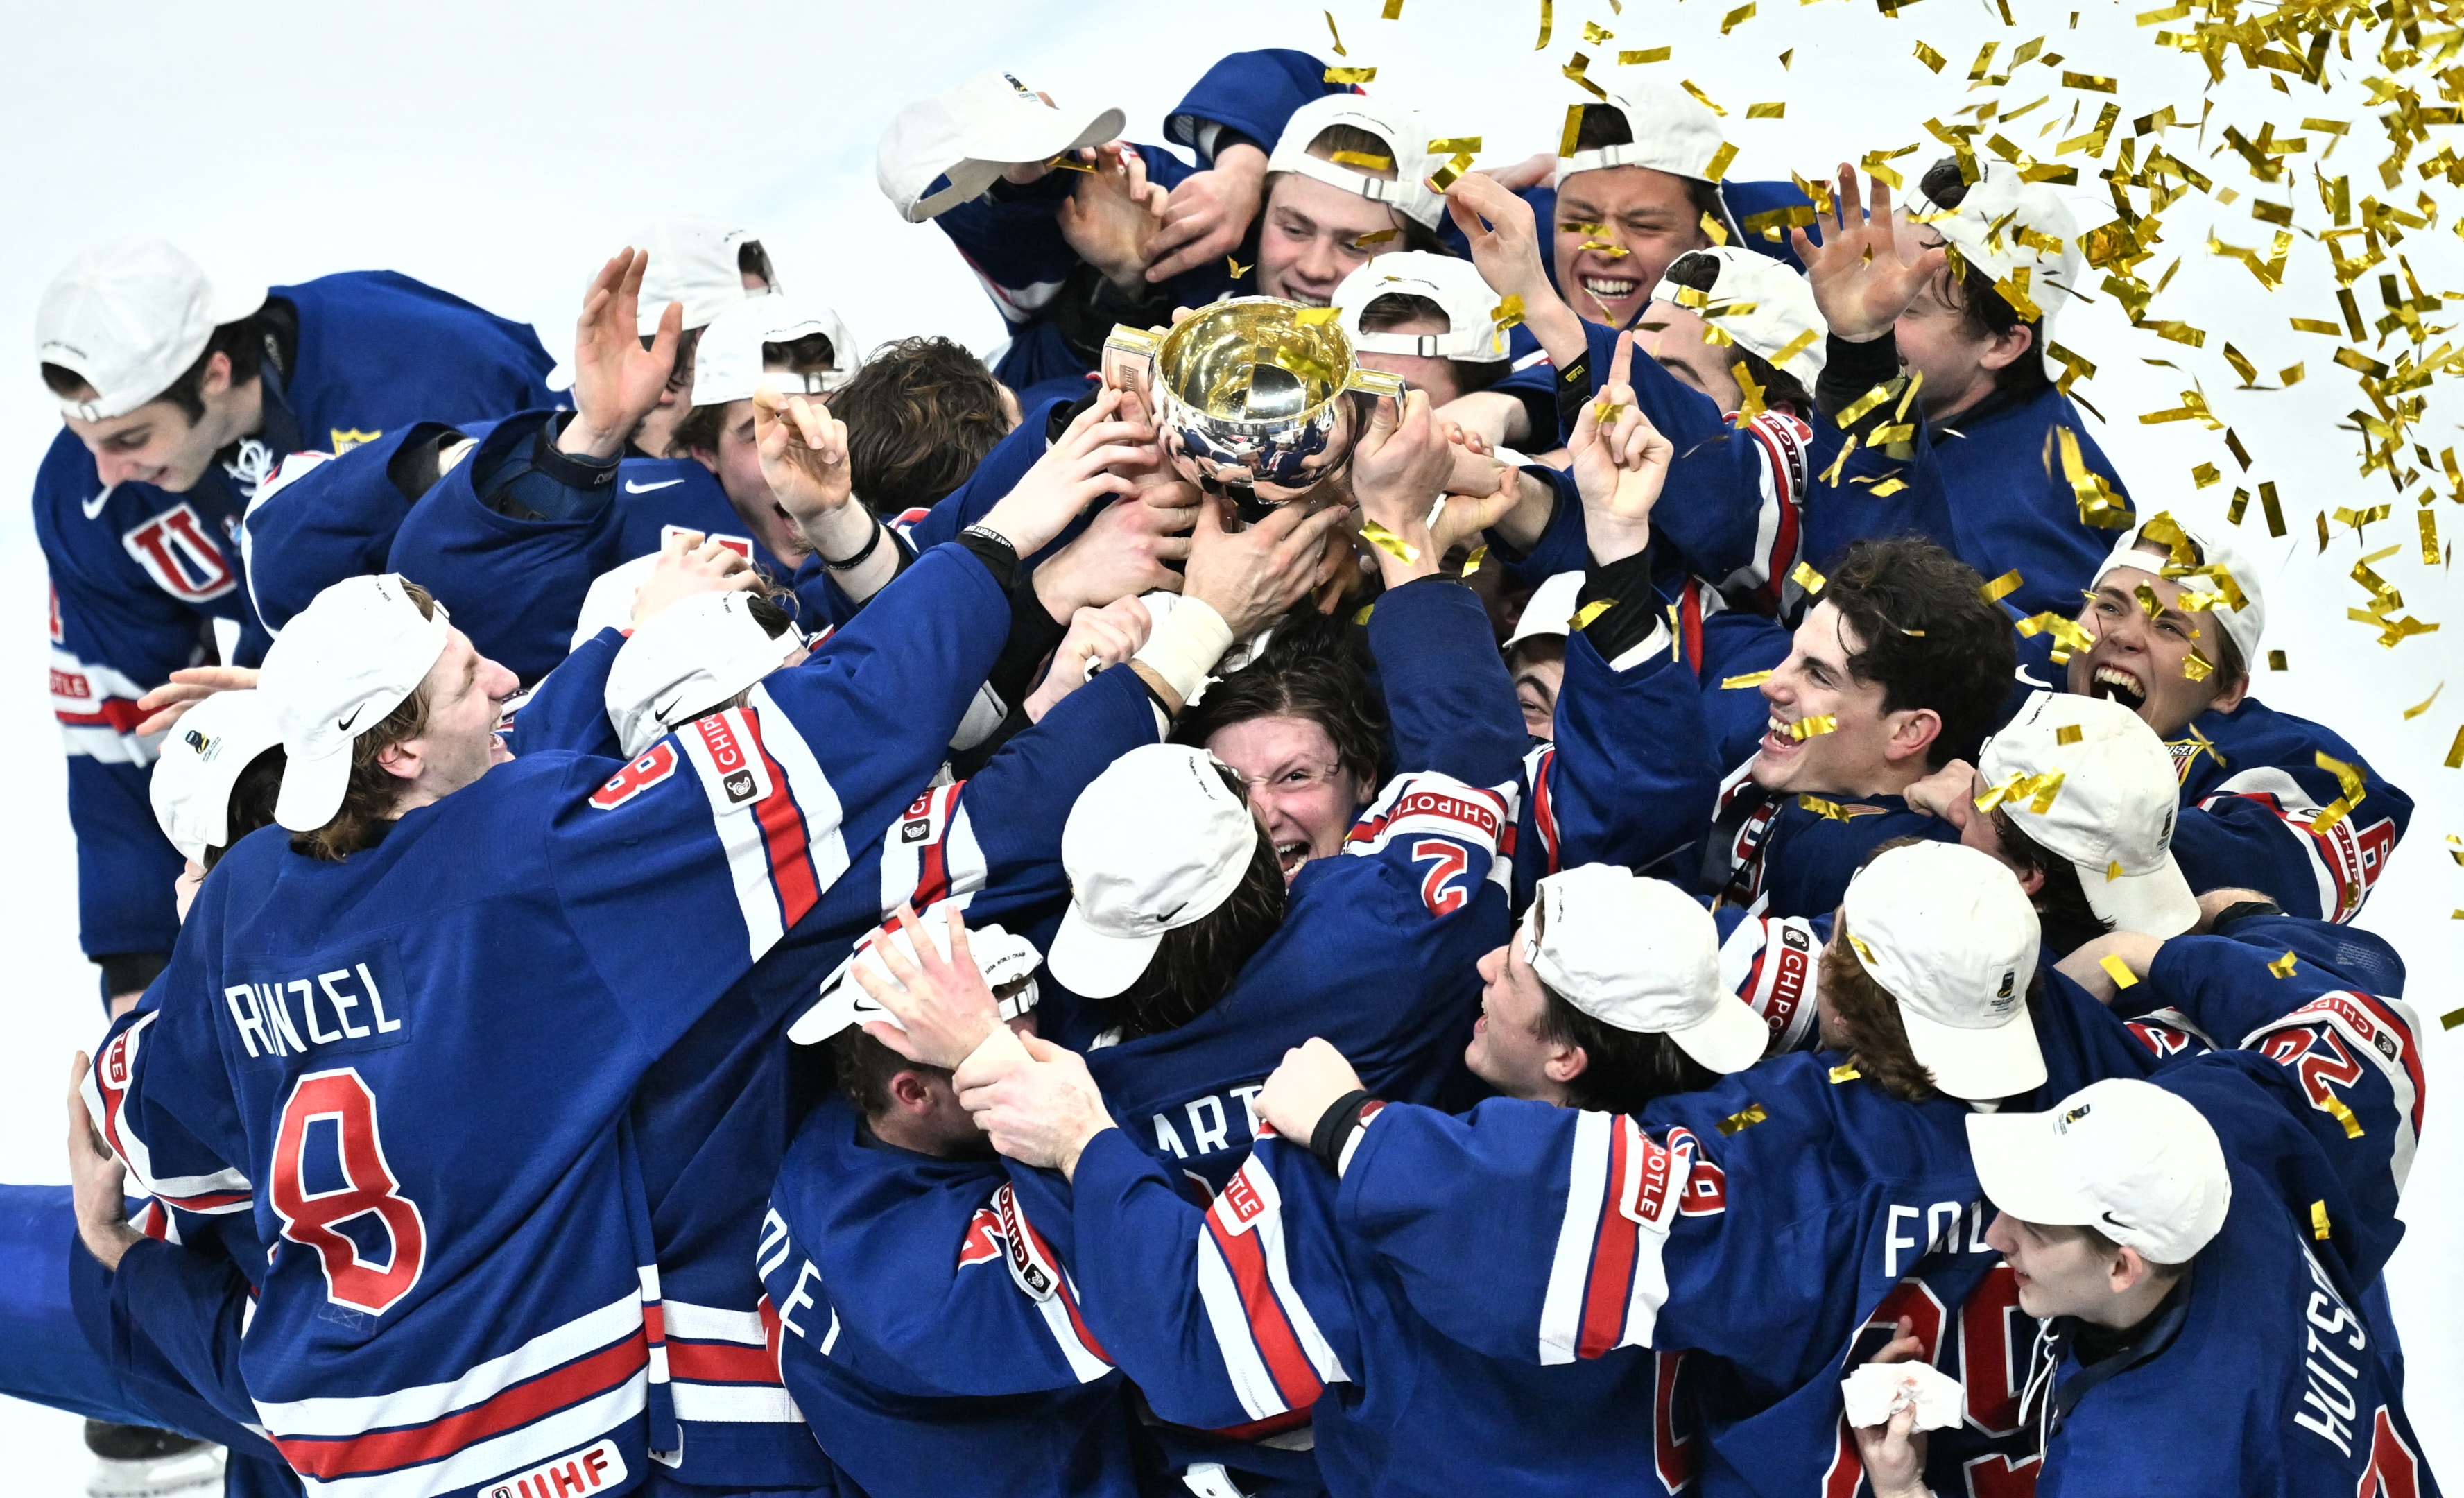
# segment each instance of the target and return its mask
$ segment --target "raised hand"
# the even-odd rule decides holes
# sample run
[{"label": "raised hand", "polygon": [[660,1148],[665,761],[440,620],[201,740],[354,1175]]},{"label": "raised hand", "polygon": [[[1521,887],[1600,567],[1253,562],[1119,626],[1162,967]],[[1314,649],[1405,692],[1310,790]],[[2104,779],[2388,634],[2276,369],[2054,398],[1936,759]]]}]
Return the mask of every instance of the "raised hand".
[{"label": "raised hand", "polygon": [[764,386],[754,390],[755,440],[762,475],[777,502],[811,542],[810,526],[847,505],[852,498],[851,475],[847,457],[847,427],[829,413],[828,406]]},{"label": "raised hand", "polygon": [[1122,291],[1142,291],[1147,281],[1148,247],[1161,230],[1169,196],[1159,184],[1149,183],[1144,160],[1134,147],[1112,143],[1093,152],[1091,172],[1079,174],[1071,197],[1057,209],[1055,221],[1071,249]]},{"label": "raised hand", "polygon": [[1139,597],[1122,597],[1102,607],[1078,607],[1060,645],[1056,649],[1044,680],[1023,705],[1030,721],[1039,721],[1055,706],[1088,680],[1090,667],[1113,667],[1130,660],[1146,642],[1153,630],[1153,616]]},{"label": "raised hand", "polygon": [[1034,1034],[1023,1034],[1018,1047],[987,1047],[986,1053],[959,1068],[954,1083],[962,1103],[1001,1154],[1038,1168],[1056,1169],[1070,1178],[1087,1143],[1114,1125],[1081,1056]]},{"label": "raised hand", "polygon": [[1108,388],[1077,418],[1039,462],[979,522],[1010,540],[1022,558],[1035,554],[1054,540],[1090,503],[1103,496],[1133,493],[1138,487],[1138,475],[1155,460],[1153,425],[1117,419],[1124,394]]},{"label": "raised hand", "polygon": [[1323,1038],[1312,1038],[1300,1046],[1289,1049],[1256,1098],[1257,1115],[1283,1136],[1307,1147],[1322,1114],[1338,1100],[1362,1087],[1355,1070],[1344,1056]]},{"label": "raised hand", "polygon": [[729,546],[696,533],[678,530],[665,538],[659,556],[647,580],[637,588],[630,621],[636,630],[675,604],[698,593],[750,589],[759,582],[748,559]]},{"label": "raised hand", "polygon": [[1572,363],[1589,345],[1579,318],[1559,295],[1548,276],[1547,254],[1531,208],[1497,178],[1475,172],[1461,176],[1444,191],[1448,214],[1467,241],[1471,256],[1484,280],[1502,297],[1510,295],[1522,298],[1526,325],[1561,367]]},{"label": "raised hand", "polygon": [[646,350],[639,341],[637,312],[640,289],[649,253],[628,248],[610,259],[591,282],[576,330],[573,393],[576,415],[556,442],[560,452],[603,458],[616,456],[643,418],[656,407],[672,369],[681,334],[682,303],[671,303],[664,311],[652,344]]},{"label": "raised hand", "polygon": [[151,715],[140,722],[136,731],[143,737],[166,731],[198,703],[220,692],[254,689],[258,674],[256,669],[226,666],[182,668],[171,672],[167,681],[143,694],[136,706]]},{"label": "raised hand", "polygon": [[1151,283],[1161,282],[1233,253],[1243,241],[1261,205],[1267,158],[1258,147],[1241,143],[1221,150],[1209,169],[1194,173],[1170,191],[1158,228],[1145,249],[1145,279]]},{"label": "raised hand", "polygon": [[1643,416],[1629,380],[1635,344],[1632,332],[1618,334],[1608,383],[1584,408],[1569,445],[1573,471],[1583,503],[1593,560],[1604,565],[1644,549],[1650,539],[1649,518],[1662,490],[1674,453],[1672,444]]},{"label": "raised hand", "polygon": [[1871,213],[1862,207],[1855,170],[1845,163],[1839,165],[1833,218],[1823,224],[1824,241],[1817,247],[1803,227],[1791,231],[1817,304],[1833,335],[1852,342],[1869,341],[1886,332],[1947,261],[1944,248],[1922,246],[1903,214],[1894,213],[1889,187],[1878,177],[1871,182]]},{"label": "raised hand", "polygon": [[1186,561],[1191,549],[1190,531],[1197,521],[1197,492],[1192,485],[1144,485],[1134,494],[1101,507],[1079,537],[1036,569],[1033,587],[1056,620],[1066,621],[1083,609],[1097,608],[1156,589],[1178,591],[1182,578],[1165,563]]},{"label": "raised hand", "polygon": [[1244,639],[1307,598],[1318,584],[1327,538],[1354,513],[1349,505],[1335,504],[1308,515],[1299,501],[1280,506],[1248,529],[1233,533],[1225,528],[1219,500],[1201,504],[1181,588],[1183,595],[1205,603],[1221,617],[1236,640]]},{"label": "raised hand", "polygon": [[[900,1023],[869,1022],[863,1026],[868,1033],[910,1060],[954,1069],[1002,1025],[997,1002],[971,954],[961,913],[954,906],[949,910],[949,951],[946,958],[911,905],[903,904],[875,934],[868,950],[888,975],[877,974],[864,958],[856,959],[851,973],[859,986]],[[903,929],[915,951],[911,959],[894,937]]]}]

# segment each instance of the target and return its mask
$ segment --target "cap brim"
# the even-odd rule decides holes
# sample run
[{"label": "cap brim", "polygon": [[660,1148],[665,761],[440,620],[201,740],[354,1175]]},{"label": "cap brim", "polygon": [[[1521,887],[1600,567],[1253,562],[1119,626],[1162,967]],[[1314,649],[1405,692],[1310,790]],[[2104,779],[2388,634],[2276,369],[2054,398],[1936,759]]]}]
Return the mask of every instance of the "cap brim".
[{"label": "cap brim", "polygon": [[1991,1100],[2030,1091],[2043,1085],[2047,1074],[2027,1002],[2022,1000],[2008,1022],[1992,1029],[1958,1028],[1928,1020],[1902,1004],[1898,1010],[1914,1058],[1933,1074],[1937,1089],[1949,1096],[1971,1100]]},{"label": "cap brim", "polygon": [[1084,119],[1075,128],[1069,122],[1074,117],[1059,110],[1020,109],[968,136],[963,143],[969,159],[995,165],[996,173],[1005,165],[1047,161],[1061,153],[1120,138],[1127,115],[1119,108],[1107,108]]},{"label": "cap brim", "polygon": [[949,209],[974,200],[987,190],[1002,175],[1001,164],[973,159],[962,159],[947,167],[940,175],[948,184],[939,190],[920,193],[901,211],[908,222],[924,223]]},{"label": "cap brim", "polygon": [[1973,1114],[1966,1120],[1973,1166],[1983,1194],[1998,1209],[2028,1223],[2054,1225],[2094,1224],[2100,1221],[2100,1210],[2071,1184],[2071,1172],[2053,1143],[2056,1137],[2042,1113]]},{"label": "cap brim", "polygon": [[813,1045],[827,1041],[846,1029],[879,1021],[902,1028],[895,1015],[879,1004],[852,980],[852,957],[823,982],[820,1000],[793,1022],[786,1035],[791,1044]]},{"label": "cap brim", "polygon": [[2197,924],[2201,914],[2199,904],[2176,862],[2168,852],[2158,869],[2146,874],[2107,878],[2104,870],[2078,865],[2079,877],[2090,908],[2113,923],[2117,929],[2165,939],[2188,932]]},{"label": "cap brim", "polygon": [[1045,965],[1054,978],[1073,993],[1090,999],[1111,998],[1125,991],[1144,973],[1162,938],[1161,932],[1146,936],[1113,936],[1094,930],[1074,903],[1063,916]]},{"label": "cap brim", "polygon": [[275,803],[275,822],[294,832],[310,832],[324,827],[340,810],[348,783],[352,760],[351,740],[344,739],[335,751],[312,760],[294,753],[287,758]]},{"label": "cap brim", "polygon": [[1693,1059],[1718,1073],[1728,1074],[1746,1069],[1761,1059],[1771,1036],[1768,1024],[1745,1002],[1724,993],[1706,1019],[1691,1027],[1669,1031],[1670,1038]]},{"label": "cap brim", "polygon": [[263,307],[270,296],[270,288],[260,284],[225,289],[218,281],[214,287],[212,317],[217,326],[239,320],[253,314]]}]

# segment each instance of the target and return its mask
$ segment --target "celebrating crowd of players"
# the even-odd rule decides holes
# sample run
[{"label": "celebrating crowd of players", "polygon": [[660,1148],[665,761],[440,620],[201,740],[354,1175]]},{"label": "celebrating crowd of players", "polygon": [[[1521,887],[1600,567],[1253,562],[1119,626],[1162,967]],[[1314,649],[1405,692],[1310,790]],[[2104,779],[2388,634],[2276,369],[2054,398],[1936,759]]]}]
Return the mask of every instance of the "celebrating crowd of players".
[{"label": "celebrating crowd of players", "polygon": [[[5,1391],[82,1411],[115,1492],[221,1480],[241,1494],[390,1495],[1667,1492],[1789,1494],[2434,1492],[2407,1414],[2384,1267],[2425,1097],[2401,959],[2351,920],[2406,828],[2410,803],[2337,733],[2261,703],[2262,584],[2230,540],[2123,487],[2048,373],[2047,330],[2081,264],[2068,210],[1998,161],[1936,164],[1903,204],[1845,169],[1821,192],[1733,180],[1714,115],[1651,85],[1585,107],[1567,154],[1465,173],[1410,108],[1327,83],[1319,58],[1263,51],[1215,65],[1145,144],[995,73],[907,107],[880,141],[884,193],[957,243],[1011,330],[992,367],[934,338],[863,349],[744,232],[670,221],[592,278],[561,393],[532,332],[398,275],[360,272],[234,297],[159,239],[84,253],[44,297],[36,355],[66,421],[35,485],[87,950],[112,1018],[70,1098],[73,1189],[8,1188]],[[1303,499],[1271,508],[1183,478],[1144,386],[1098,378],[1106,335],[1253,294],[1334,309],[1361,362],[1408,380]]]}]

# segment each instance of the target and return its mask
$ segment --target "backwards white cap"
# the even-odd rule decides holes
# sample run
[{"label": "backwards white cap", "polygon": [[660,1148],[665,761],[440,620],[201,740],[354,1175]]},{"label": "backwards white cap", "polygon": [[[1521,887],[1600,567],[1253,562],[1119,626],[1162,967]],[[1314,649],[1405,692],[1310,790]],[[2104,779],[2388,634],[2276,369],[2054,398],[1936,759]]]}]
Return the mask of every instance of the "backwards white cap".
[{"label": "backwards white cap", "polygon": [[1620,1031],[1665,1034],[1695,1060],[1722,1074],[1742,1070],[1761,1058],[1771,1035],[1763,1020],[1722,982],[1716,924],[1705,906],[1664,881],[1640,877],[1622,867],[1592,863],[1540,880],[1519,935],[1523,954],[1544,982],[1582,1012]]},{"label": "backwards white cap", "polygon": [[[1443,199],[1429,189],[1424,180],[1435,167],[1426,148],[1425,128],[1416,111],[1353,94],[1334,94],[1313,99],[1293,113],[1269,156],[1268,172],[1294,172],[1384,205],[1433,230],[1443,212]],[[1312,155],[1308,147],[1324,130],[1340,124],[1367,132],[1387,143],[1397,176],[1391,181],[1359,167]]]},{"label": "backwards white cap", "polygon": [[1715,114],[1705,104],[1677,88],[1639,79],[1620,91],[1610,92],[1606,103],[1586,105],[1586,109],[1613,108],[1625,118],[1633,141],[1580,151],[1557,158],[1552,186],[1561,186],[1568,177],[1585,171],[1620,166],[1644,167],[1697,181],[1718,182],[1725,173],[1731,152]]},{"label": "backwards white cap", "polygon": [[920,223],[985,192],[1010,165],[1046,162],[1064,152],[1118,139],[1127,119],[1120,108],[1061,110],[1007,72],[992,70],[978,75],[956,88],[910,104],[893,116],[876,149],[878,186],[909,223]]},{"label": "backwards white cap", "polygon": [[1222,764],[1200,748],[1155,743],[1131,750],[1090,782],[1073,804],[1063,833],[1062,855],[1073,896],[1053,941],[1047,964],[1054,977],[1074,993],[1107,999],[1127,990],[1143,973],[1166,932],[1195,923],[1223,905],[1247,872],[1262,832],[1243,795],[1225,783]]},{"label": "backwards white cap", "polygon": [[2090,907],[2120,929],[2164,938],[2181,934],[2198,922],[2199,905],[2168,848],[2178,813],[2180,786],[2171,753],[2143,718],[2118,702],[2077,694],[2036,692],[1985,746],[1977,767],[1989,785],[2006,790],[1999,805],[2031,840],[2075,866]]},{"label": "backwards white cap", "polygon": [[244,690],[218,693],[192,706],[164,737],[161,755],[149,781],[149,797],[156,819],[166,838],[190,861],[203,862],[206,849],[229,846],[229,801],[238,778],[263,752],[281,744],[281,730],[273,708],[261,692]]},{"label": "backwards white cap", "polygon": [[654,336],[667,304],[682,302],[684,329],[705,327],[729,305],[764,293],[749,290],[742,284],[741,253],[749,244],[759,258],[761,274],[772,293],[780,289],[767,253],[752,231],[695,217],[672,217],[653,223],[635,242],[649,253],[639,299],[638,321],[641,337]]},{"label": "backwards white cap", "polygon": [[752,594],[741,590],[696,594],[677,602],[649,620],[627,639],[610,666],[605,686],[605,706],[626,757],[637,757],[663,736],[721,706],[781,666],[804,641],[793,626],[776,637],[751,612]]},{"label": "backwards white cap", "polygon": [[1538,636],[1569,637],[1586,574],[1578,569],[1551,575],[1535,588],[1518,618],[1515,628],[1502,649],[1509,650],[1526,640]]},{"label": "backwards white cap", "polygon": [[[859,939],[849,957],[822,980],[818,1002],[793,1023],[787,1038],[799,1046],[821,1043],[849,1027],[879,1021],[904,1029],[896,1016],[877,1003],[853,977],[860,962],[884,981],[891,976],[878,948],[891,941],[911,963],[916,959],[914,930],[894,916]],[[1034,944],[996,924],[967,927],[969,949],[988,989],[995,992],[1024,980],[1024,988],[997,1002],[1004,1022],[1033,1010],[1040,1001],[1033,976],[1043,959]],[[953,903],[945,900],[917,913],[917,923],[944,959],[952,955],[948,917]]]},{"label": "backwards white cap", "polygon": [[2114,1243],[2135,1248],[2152,1264],[2187,1264],[2221,1231],[2232,1201],[2231,1175],[2217,1133],[2195,1106],[2177,1094],[2145,1081],[2117,1077],[2089,1084],[2046,1112],[1970,1114],[1966,1123],[1980,1187],[1995,1207],[2032,1224],[2091,1226]]},{"label": "backwards white cap", "polygon": [[1706,258],[1719,267],[1712,287],[1703,292],[1665,275],[1652,293],[1652,300],[1686,308],[1730,337],[1735,343],[1799,380],[1811,393],[1827,360],[1827,327],[1806,278],[1776,259],[1738,247],[1715,247],[1685,252],[1670,267]]},{"label": "backwards white cap", "polygon": [[[860,361],[845,324],[833,309],[815,300],[783,293],[744,298],[719,311],[696,344],[692,397],[695,407],[750,399],[757,388],[768,387],[785,394],[815,394],[838,390],[853,378]],[[833,369],[807,375],[766,367],[763,345],[791,342],[816,333],[827,336],[833,354]]]},{"label": "backwards white cap", "polygon": [[373,729],[414,692],[441,656],[451,636],[450,615],[441,602],[424,616],[398,574],[350,577],[320,591],[266,651],[257,689],[274,707],[287,759],[276,804],[276,822],[295,832],[323,827],[340,810],[349,780],[354,739]]},{"label": "backwards white cap", "polygon": [[264,304],[267,293],[263,286],[216,287],[193,259],[161,237],[143,236],[89,249],[79,254],[50,283],[38,307],[35,328],[35,359],[75,371],[96,393],[91,401],[61,400],[64,414],[92,422],[121,416],[163,395],[205,352],[215,327],[246,318]]},{"label": "backwards white cap", "polygon": [[2042,1085],[2047,1075],[2026,1000],[2037,965],[2040,922],[2011,870],[1986,853],[1954,843],[1925,842],[1885,849],[1856,874],[1842,898],[1845,936],[1864,971],[1896,1001],[1913,1057],[1931,1071],[1940,1091],[1956,1098],[1989,1100],[2024,1092]]},{"label": "backwards white cap", "polygon": [[1911,196],[1906,209],[1912,221],[1934,228],[1966,260],[1993,280],[2016,287],[2016,271],[2028,272],[2023,295],[2039,309],[2045,328],[2076,287],[2082,264],[2078,223],[2062,197],[2049,185],[2025,181],[2015,165],[1979,157],[1980,180],[1969,184],[1956,208],[1937,204],[1919,187]]},{"label": "backwards white cap", "polygon": [[[2211,615],[2237,647],[2247,669],[2257,670],[2266,614],[2263,592],[2256,570],[2229,540],[2181,525],[2168,512],[2161,512],[2123,533],[2091,582],[2091,588],[2118,567],[2131,567],[2167,577],[2174,553],[2167,528],[2195,544],[2205,562],[2183,562],[2179,565],[2189,569],[2176,579],[2189,591],[2225,594]],[[2165,548],[2164,559],[2141,549],[2143,545]],[[2220,573],[2231,578],[2233,586],[2228,589]],[[2236,591],[2242,600],[2239,607],[2233,606]]]},{"label": "backwards white cap", "polygon": [[[1499,298],[1470,261],[1427,252],[1399,252],[1375,256],[1348,275],[1332,294],[1342,328],[1357,351],[1487,363],[1503,362],[1509,357],[1508,337],[1493,317]],[[1360,316],[1381,297],[1417,296],[1439,304],[1447,319],[1448,330],[1441,335],[1361,331]]]}]

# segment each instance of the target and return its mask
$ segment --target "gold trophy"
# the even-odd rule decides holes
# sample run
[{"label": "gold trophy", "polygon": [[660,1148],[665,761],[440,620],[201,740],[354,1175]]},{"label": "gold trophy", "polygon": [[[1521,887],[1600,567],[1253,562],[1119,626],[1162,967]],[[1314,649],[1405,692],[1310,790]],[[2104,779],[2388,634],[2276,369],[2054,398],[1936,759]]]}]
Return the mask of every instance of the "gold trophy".
[{"label": "gold trophy", "polygon": [[1406,386],[1399,376],[1359,367],[1348,337],[1331,312],[1276,297],[1249,297],[1221,300],[1195,313],[1166,333],[1117,325],[1105,342],[1103,371],[1106,384],[1141,392],[1177,469],[1207,493],[1230,496],[1249,521],[1299,496],[1343,466],[1366,419],[1366,398],[1404,396]]}]

